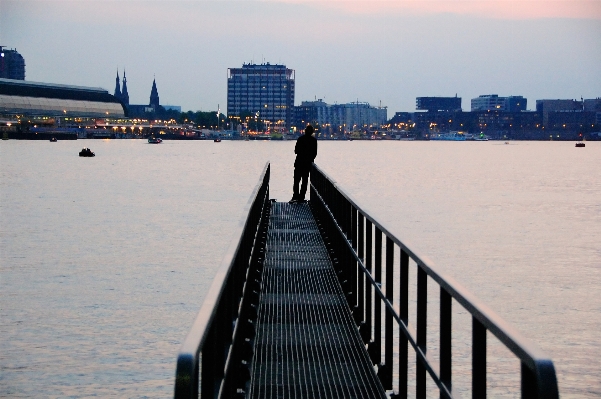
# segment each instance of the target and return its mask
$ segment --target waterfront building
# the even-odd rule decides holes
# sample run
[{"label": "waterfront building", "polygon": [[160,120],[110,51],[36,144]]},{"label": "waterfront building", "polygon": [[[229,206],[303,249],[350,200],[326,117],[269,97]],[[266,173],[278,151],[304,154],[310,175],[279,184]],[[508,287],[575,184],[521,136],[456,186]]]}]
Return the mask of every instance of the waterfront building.
[{"label": "waterfront building", "polygon": [[18,53],[16,49],[12,49],[8,50],[3,49],[4,46],[0,46],[0,78],[18,80],[25,80],[25,63],[24,59],[21,54]]},{"label": "waterfront building", "polygon": [[489,111],[516,112],[525,111],[527,106],[527,99],[522,96],[518,96],[500,97],[496,94],[489,95],[481,95],[477,98],[471,99],[471,111]]},{"label": "waterfront building", "polygon": [[584,110],[587,112],[591,112],[595,113],[595,124],[599,126],[601,126],[601,98],[597,98],[593,99],[584,99]]},{"label": "waterfront building", "polygon": [[295,71],[282,65],[268,63],[258,65],[252,64],[243,64],[242,68],[229,68],[227,80],[227,113],[229,119],[239,119],[245,115],[252,118],[257,117],[262,124],[272,128],[289,129],[292,123],[292,110],[294,106],[295,80]]},{"label": "waterfront building", "polygon": [[583,112],[583,101],[579,101],[570,99],[542,99],[540,100],[536,100],[536,111],[542,115],[542,122],[545,127],[549,124],[549,118],[550,114],[555,113],[566,113]]},{"label": "waterfront building", "polygon": [[298,130],[302,130],[309,123],[317,126],[319,131],[327,134],[340,133],[344,134],[354,131],[364,131],[369,129],[378,128],[387,121],[387,107],[375,107],[366,102],[355,102],[343,104],[327,104],[321,99],[313,101],[303,101],[300,106],[294,108],[295,119],[294,124]]},{"label": "waterfront building", "polygon": [[584,111],[601,113],[601,98],[596,98],[594,99],[584,99],[583,105],[584,109]]},{"label": "waterfront building", "polygon": [[105,89],[88,87],[36,82],[27,82],[22,80],[0,79],[0,116],[16,118],[21,117],[79,118],[109,117],[114,118],[123,117],[125,113],[125,108],[119,101]]},{"label": "waterfront building", "polygon": [[435,112],[439,111],[450,112],[456,112],[462,110],[461,103],[462,98],[456,96],[454,97],[416,97],[416,110],[425,110],[429,112]]},{"label": "waterfront building", "polygon": [[122,120],[125,115],[125,108],[123,104],[106,90],[98,88],[26,81],[0,78],[0,132],[12,138],[27,139],[46,139],[58,135],[60,139],[69,138],[73,139],[86,128],[94,128],[99,124],[106,125],[108,120]]}]

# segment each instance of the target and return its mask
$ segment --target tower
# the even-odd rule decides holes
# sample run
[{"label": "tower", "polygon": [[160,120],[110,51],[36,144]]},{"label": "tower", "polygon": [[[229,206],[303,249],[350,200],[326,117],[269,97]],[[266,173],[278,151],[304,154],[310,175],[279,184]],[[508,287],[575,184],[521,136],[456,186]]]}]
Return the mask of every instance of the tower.
[{"label": "tower", "polygon": [[16,49],[4,50],[3,47],[5,46],[0,46],[0,78],[3,78],[19,80],[25,80],[25,63],[24,59],[21,54],[18,53]]},{"label": "tower", "polygon": [[115,88],[114,95],[117,99],[121,100],[121,94],[120,83],[120,79],[118,74],[118,70],[117,69],[116,83]]},{"label": "tower", "polygon": [[123,84],[122,88],[121,97],[120,98],[124,105],[129,106],[129,97],[127,87],[127,82],[125,73],[125,69],[124,71],[123,78]]},{"label": "tower", "polygon": [[150,101],[149,105],[153,107],[156,112],[159,108],[159,97],[155,79],[153,79],[153,83],[150,96]]}]

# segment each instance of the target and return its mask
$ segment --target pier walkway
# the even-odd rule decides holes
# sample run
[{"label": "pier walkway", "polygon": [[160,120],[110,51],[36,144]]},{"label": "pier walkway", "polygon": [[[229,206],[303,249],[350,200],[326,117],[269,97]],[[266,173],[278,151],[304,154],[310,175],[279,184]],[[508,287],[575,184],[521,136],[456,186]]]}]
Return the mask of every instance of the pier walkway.
[{"label": "pier walkway", "polygon": [[[310,203],[297,204],[279,203],[269,197],[270,167],[267,163],[246,206],[243,219],[238,226],[195,320],[178,354],[174,397],[179,398],[243,399],[252,398],[406,398],[410,395],[420,399],[434,396],[448,399],[468,396],[474,399],[498,396],[499,392],[521,398],[559,399],[554,363],[546,354],[425,256],[419,254],[376,220],[334,181],[316,166],[311,170]],[[490,349],[492,338],[508,350],[503,359]],[[454,375],[462,375],[471,374],[471,386],[456,384]]]},{"label": "pier walkway", "polygon": [[259,303],[257,328],[249,397],[256,398],[385,398],[385,392],[374,370],[333,267],[332,263],[308,204],[292,204],[276,202],[272,204],[266,246],[262,288]]}]

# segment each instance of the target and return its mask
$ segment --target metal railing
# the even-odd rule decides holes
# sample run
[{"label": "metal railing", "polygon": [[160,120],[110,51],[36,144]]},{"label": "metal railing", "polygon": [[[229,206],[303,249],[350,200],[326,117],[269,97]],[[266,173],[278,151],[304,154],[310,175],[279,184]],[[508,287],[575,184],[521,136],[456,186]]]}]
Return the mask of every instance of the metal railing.
[{"label": "metal railing", "polygon": [[[485,398],[487,393],[487,331],[491,333],[517,357],[521,364],[521,398],[558,398],[558,387],[554,366],[551,359],[453,279],[440,271],[409,248],[366,212],[330,178],[315,165],[311,174],[310,202],[334,265],[373,363],[378,365],[378,376],[386,390],[393,390],[394,351],[398,351],[398,386],[394,397],[407,398],[409,362],[409,344],[415,352],[415,386],[417,398],[426,398],[427,373],[438,387],[441,398],[459,397],[452,384],[452,306],[453,300],[471,314],[472,376],[472,398]],[[438,284],[440,290],[438,364],[428,352],[427,338],[428,302],[428,277]],[[410,258],[416,266],[416,328],[409,323],[409,282]],[[397,323],[398,337],[393,336],[393,323]],[[395,251],[398,255],[398,266],[395,266]]]},{"label": "metal railing", "polygon": [[[195,321],[184,342],[178,355],[175,382],[174,398],[199,398],[199,391],[202,398],[232,397],[236,395],[237,389],[245,383],[244,357],[249,348],[248,336],[253,335],[259,286],[255,274],[263,263],[270,207],[269,194],[270,164],[267,163],[257,184],[245,208],[245,216],[241,221],[225,256],[220,265]],[[242,377],[242,381],[232,381]]]}]

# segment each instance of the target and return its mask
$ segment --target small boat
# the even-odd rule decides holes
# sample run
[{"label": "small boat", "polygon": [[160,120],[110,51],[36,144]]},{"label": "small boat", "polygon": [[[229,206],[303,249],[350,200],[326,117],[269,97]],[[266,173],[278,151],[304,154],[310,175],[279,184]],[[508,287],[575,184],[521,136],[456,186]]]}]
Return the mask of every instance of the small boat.
[{"label": "small boat", "polygon": [[215,137],[214,142],[221,142],[221,139],[217,138],[216,139]]},{"label": "small boat", "polygon": [[79,152],[79,156],[82,157],[94,157],[95,155],[94,151],[93,153],[89,148],[84,148]]},{"label": "small boat", "polygon": [[149,138],[148,139],[148,143],[151,144],[158,144],[162,143],[163,140],[161,138],[157,138],[151,137]]},{"label": "small boat", "polygon": [[56,137],[53,137],[48,141],[53,142],[57,142],[57,141]]},{"label": "small boat", "polygon": [[577,142],[575,145],[575,147],[585,147],[585,143],[583,142]]}]

